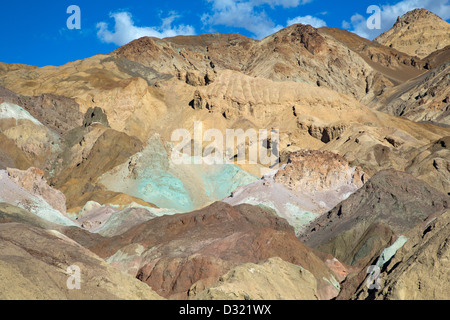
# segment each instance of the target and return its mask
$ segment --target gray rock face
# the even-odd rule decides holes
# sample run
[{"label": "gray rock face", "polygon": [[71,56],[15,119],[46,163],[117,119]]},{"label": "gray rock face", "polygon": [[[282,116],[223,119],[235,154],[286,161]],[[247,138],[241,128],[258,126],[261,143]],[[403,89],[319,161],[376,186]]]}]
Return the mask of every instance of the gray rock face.
[{"label": "gray rock face", "polygon": [[82,123],[83,115],[80,111],[80,106],[74,99],[54,94],[43,94],[39,96],[30,97],[19,95],[12,91],[0,86],[0,104],[1,101],[13,103],[22,107],[30,113],[34,117],[50,129],[51,129],[60,134],[64,133],[81,125]]},{"label": "gray rock face", "polygon": [[300,239],[310,246],[332,254],[341,261],[348,263],[358,263],[353,259],[357,253],[353,251],[360,238],[375,224],[387,226],[396,234],[403,234],[433,214],[441,213],[450,207],[450,197],[433,188],[409,174],[400,171],[386,170],[375,175],[360,189],[333,209],[310,224]]},{"label": "gray rock face", "polygon": [[99,123],[105,126],[105,127],[109,127],[109,124],[107,116],[103,111],[104,110],[98,107],[94,107],[96,108],[89,108],[85,114],[83,125],[84,127],[88,127],[94,123]]}]

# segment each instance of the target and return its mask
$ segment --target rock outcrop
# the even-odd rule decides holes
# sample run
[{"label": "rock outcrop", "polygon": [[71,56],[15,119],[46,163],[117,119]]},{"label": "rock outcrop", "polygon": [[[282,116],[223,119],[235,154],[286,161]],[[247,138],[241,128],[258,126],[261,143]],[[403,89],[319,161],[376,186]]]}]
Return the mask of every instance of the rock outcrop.
[{"label": "rock outcrop", "polygon": [[35,169],[30,169],[27,171],[22,171],[15,169],[9,169],[8,171],[4,170],[0,170],[0,201],[23,208],[46,220],[57,224],[69,226],[78,226],[74,221],[65,216],[65,197],[61,192],[50,187],[42,177],[42,171]]},{"label": "rock outcrop", "polygon": [[[448,288],[448,221],[450,186],[449,24],[426,10],[415,10],[400,17],[394,27],[373,42],[337,28],[315,28],[297,23],[259,41],[235,34],[214,34],[161,39],[142,37],[112,52],[58,66],[37,67],[0,63],[0,275],[0,299],[150,299],[163,297],[173,299],[443,299]],[[82,267],[82,291],[66,290],[67,270],[71,264]],[[384,285],[377,291],[366,290],[367,266],[380,266]],[[210,164],[208,155],[222,155],[222,163]]]}]

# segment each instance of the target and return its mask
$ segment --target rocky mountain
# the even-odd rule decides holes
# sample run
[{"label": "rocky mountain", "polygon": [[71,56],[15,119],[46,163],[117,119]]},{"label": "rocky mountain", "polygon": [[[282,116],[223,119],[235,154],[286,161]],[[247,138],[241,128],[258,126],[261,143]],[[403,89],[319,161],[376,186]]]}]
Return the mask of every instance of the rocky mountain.
[{"label": "rocky mountain", "polygon": [[393,27],[389,30],[376,38],[375,41],[388,47],[392,47],[407,54],[421,58],[425,58],[432,53],[447,46],[450,39],[450,24],[445,21],[430,11],[423,9],[415,9],[398,18]]}]

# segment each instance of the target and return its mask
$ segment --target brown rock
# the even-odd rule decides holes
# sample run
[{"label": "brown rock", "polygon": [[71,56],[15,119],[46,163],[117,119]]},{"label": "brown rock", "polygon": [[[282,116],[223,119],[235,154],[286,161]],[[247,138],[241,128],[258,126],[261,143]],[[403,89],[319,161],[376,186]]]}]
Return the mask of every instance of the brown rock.
[{"label": "brown rock", "polygon": [[198,211],[181,215],[167,216],[153,219],[130,230],[118,237],[114,237],[93,247],[93,251],[106,258],[108,262],[124,271],[135,275],[163,296],[174,299],[187,298],[189,290],[194,283],[202,280],[202,288],[210,286],[217,281],[218,277],[237,265],[250,262],[256,263],[272,257],[279,257],[288,262],[299,265],[313,273],[317,281],[317,296],[322,299],[328,299],[338,294],[338,283],[333,274],[313,252],[296,238],[292,227],[284,220],[260,208],[248,205],[232,206],[217,201],[210,206]]}]

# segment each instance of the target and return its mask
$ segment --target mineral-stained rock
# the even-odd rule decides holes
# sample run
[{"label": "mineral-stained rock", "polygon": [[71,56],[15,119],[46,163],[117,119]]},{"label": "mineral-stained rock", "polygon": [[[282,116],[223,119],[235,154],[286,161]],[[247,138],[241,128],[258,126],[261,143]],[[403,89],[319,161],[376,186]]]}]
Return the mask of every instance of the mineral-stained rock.
[{"label": "mineral-stained rock", "polygon": [[[44,166],[49,156],[59,151],[59,135],[44,125],[34,117],[30,113],[20,106],[9,102],[4,102],[0,104],[0,134],[4,137],[9,140],[4,149],[13,142],[13,149],[19,149],[24,156],[36,166]],[[11,151],[14,157],[14,150],[5,150],[4,152],[8,155]]]},{"label": "mineral-stained rock", "polygon": [[[450,71],[450,63],[448,58],[445,62],[424,74],[409,81],[392,88],[388,89],[375,101],[371,104],[379,110],[397,116],[401,116],[413,121],[437,124],[443,126],[450,126],[450,99],[450,79],[448,75]],[[450,56],[450,45],[447,49]]]},{"label": "mineral-stained rock", "polygon": [[99,123],[105,126],[105,127],[109,127],[108,119],[107,116],[101,108],[97,107],[94,108],[90,107],[86,112],[84,117],[83,126],[86,127],[90,126],[93,123]]},{"label": "mineral-stained rock", "polygon": [[363,283],[352,297],[353,299],[402,300],[447,300],[450,289],[450,278],[449,274],[450,264],[450,210],[440,215],[434,215],[403,235],[407,241],[397,250],[393,256],[381,266],[381,271],[379,275],[379,290],[369,288]]},{"label": "mineral-stained rock", "polygon": [[27,190],[32,194],[41,197],[49,204],[55,209],[59,211],[63,214],[66,214],[66,201],[65,197],[63,193],[49,186],[48,183],[44,177],[44,173],[42,170],[35,168],[30,168],[26,171],[8,168],[7,170],[9,179],[18,185]]},{"label": "mineral-stained rock", "polygon": [[242,205],[234,207],[221,202],[217,202],[201,210],[190,213],[156,218],[135,227],[117,237],[113,237],[90,248],[106,260],[112,265],[137,277],[150,286],[159,294],[165,297],[175,299],[186,299],[192,284],[197,283],[195,292],[200,292],[216,282],[220,277],[234,267],[244,263],[257,263],[272,257],[279,257],[285,261],[302,267],[313,274],[317,282],[317,296],[321,299],[329,299],[339,292],[339,282],[327,266],[307,247],[296,238],[293,229],[286,221],[267,211],[251,205]]},{"label": "mineral-stained rock", "polygon": [[410,163],[406,168],[407,172],[424,181],[444,193],[450,194],[450,137],[446,136],[424,147],[418,155],[412,159]]},{"label": "mineral-stained rock", "polygon": [[[392,170],[387,170],[374,175],[364,186],[328,213],[321,216],[310,225],[300,238],[308,245],[319,250],[330,253],[338,259],[348,264],[356,265],[360,259],[373,253],[370,248],[375,248],[390,241],[392,233],[398,235],[406,232],[424,220],[429,216],[446,210],[450,204],[450,197],[442,193],[423,182],[406,173]],[[370,231],[377,223],[386,226],[393,231],[382,231],[383,227],[377,232]],[[366,240],[361,243],[362,238]]]},{"label": "mineral-stained rock", "polygon": [[32,162],[26,154],[26,153],[19,148],[14,142],[14,141],[5,136],[3,133],[0,133],[0,144],[2,147],[0,151],[0,170],[3,170],[9,167],[12,168],[17,168],[23,170],[25,170],[32,166]]}]

